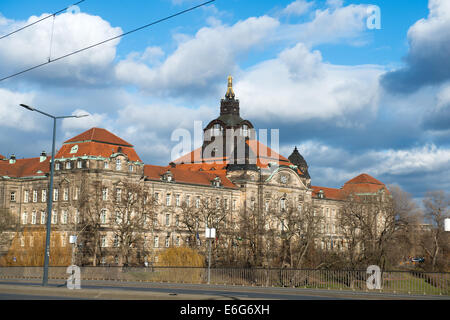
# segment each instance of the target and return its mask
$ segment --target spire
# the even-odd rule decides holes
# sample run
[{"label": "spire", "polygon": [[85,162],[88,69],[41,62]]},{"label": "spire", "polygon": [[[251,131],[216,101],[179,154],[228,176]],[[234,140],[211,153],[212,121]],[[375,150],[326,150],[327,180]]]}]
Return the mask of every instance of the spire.
[{"label": "spire", "polygon": [[228,78],[228,86],[227,91],[225,96],[227,100],[233,99],[234,101],[235,95],[232,86],[232,81],[233,79],[231,75]]}]

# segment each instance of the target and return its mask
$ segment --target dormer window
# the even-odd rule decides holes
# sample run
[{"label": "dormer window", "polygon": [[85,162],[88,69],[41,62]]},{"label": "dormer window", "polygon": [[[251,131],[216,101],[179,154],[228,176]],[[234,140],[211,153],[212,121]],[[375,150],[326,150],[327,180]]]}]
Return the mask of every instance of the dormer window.
[{"label": "dormer window", "polygon": [[78,145],[76,145],[72,147],[70,153],[73,154],[77,153],[78,151]]},{"label": "dormer window", "polygon": [[212,185],[215,187],[221,187],[222,185],[221,179],[218,177],[217,177],[212,181]]},{"label": "dormer window", "polygon": [[213,129],[213,136],[218,136],[222,135],[222,128],[220,124],[214,124]]},{"label": "dormer window", "polygon": [[246,125],[244,124],[241,129],[242,136],[247,137],[248,135],[248,125]]},{"label": "dormer window", "polygon": [[172,182],[173,180],[173,176],[171,172],[169,171],[167,172],[163,175],[162,180],[168,182]]},{"label": "dormer window", "polygon": [[68,161],[66,164],[66,169],[71,169],[71,162]]},{"label": "dormer window", "polygon": [[324,194],[323,190],[319,190],[318,194],[318,198],[320,199],[324,199]]},{"label": "dormer window", "polygon": [[77,168],[80,169],[82,168],[82,162],[83,161],[79,160],[77,162]]}]

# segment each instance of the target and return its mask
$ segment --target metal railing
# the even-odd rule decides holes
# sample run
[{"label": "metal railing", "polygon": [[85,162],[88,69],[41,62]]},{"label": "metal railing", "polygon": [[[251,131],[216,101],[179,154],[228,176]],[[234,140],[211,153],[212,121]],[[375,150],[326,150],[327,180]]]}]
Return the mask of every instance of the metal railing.
[{"label": "metal railing", "polygon": [[[450,295],[450,273],[435,273],[412,271],[383,271],[381,277],[381,289],[369,290],[366,283],[369,276],[366,271],[354,270],[328,270],[243,268],[211,268],[211,284],[246,286],[307,288],[318,289],[378,292],[384,293],[426,295]],[[162,282],[200,284],[206,284],[208,279],[208,269],[195,267],[117,267],[81,267],[81,280],[99,280],[141,282]],[[0,279],[42,279],[42,267],[0,267]],[[65,280],[69,276],[66,272],[67,267],[49,267],[49,280]]]}]

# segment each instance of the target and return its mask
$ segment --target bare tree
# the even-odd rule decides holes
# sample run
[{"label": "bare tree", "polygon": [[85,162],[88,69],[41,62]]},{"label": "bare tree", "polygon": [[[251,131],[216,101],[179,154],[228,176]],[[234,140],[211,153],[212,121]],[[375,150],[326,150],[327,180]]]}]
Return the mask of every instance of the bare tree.
[{"label": "bare tree", "polygon": [[347,246],[345,251],[347,260],[350,267],[355,268],[366,266],[369,264],[374,264],[379,265],[383,270],[386,264],[386,257],[387,251],[397,233],[404,228],[406,224],[405,220],[401,217],[395,209],[394,202],[390,196],[381,194],[373,195],[364,195],[348,194],[344,204],[340,210],[339,221],[339,227],[345,238]]},{"label": "bare tree", "polygon": [[115,185],[115,191],[113,195],[114,216],[111,222],[114,240],[114,247],[119,248],[119,264],[123,266],[131,263],[132,254],[135,253],[137,262],[140,262],[141,258],[147,255],[145,243],[145,233],[153,226],[155,206],[154,198],[147,192],[142,181],[137,181],[129,179]]},{"label": "bare tree", "polygon": [[10,246],[15,235],[19,230],[20,225],[17,220],[17,218],[13,215],[9,209],[5,208],[0,208],[0,252],[6,252]]},{"label": "bare tree", "polygon": [[[449,246],[448,237],[444,230],[444,219],[450,217],[449,204],[450,206],[450,194],[443,191],[427,192],[425,199],[423,201],[425,209],[424,216],[425,220],[428,224],[428,227],[424,230],[421,244],[427,255],[431,261],[431,272],[436,270],[439,258],[443,256],[443,251],[445,247],[448,251]],[[448,267],[448,261],[444,260],[441,267],[442,268]]]},{"label": "bare tree", "polygon": [[101,181],[88,178],[87,173],[82,173],[79,183],[79,189],[78,200],[74,203],[79,215],[79,221],[75,222],[73,226],[82,231],[79,235],[79,240],[82,257],[82,264],[87,263],[92,256],[92,265],[97,266],[98,258],[101,254],[101,238],[103,230],[101,222],[102,209],[105,207],[102,198],[102,192],[103,186]]}]

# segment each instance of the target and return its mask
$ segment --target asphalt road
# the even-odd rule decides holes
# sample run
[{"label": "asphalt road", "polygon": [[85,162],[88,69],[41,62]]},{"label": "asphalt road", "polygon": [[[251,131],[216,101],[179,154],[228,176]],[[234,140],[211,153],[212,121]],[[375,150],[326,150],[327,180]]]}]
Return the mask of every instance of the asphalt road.
[{"label": "asphalt road", "polygon": [[268,299],[273,300],[387,300],[407,299],[420,300],[429,299],[433,300],[440,299],[450,299],[450,297],[397,295],[357,292],[345,292],[329,290],[323,290],[288,288],[239,287],[235,286],[182,284],[154,283],[126,282],[100,281],[81,281],[82,290],[70,290],[66,288],[63,281],[49,281],[49,286],[44,288],[39,282],[33,281],[11,280],[0,280],[0,300],[18,300],[41,299],[49,300],[70,299],[109,299],[122,300],[126,299],[139,300],[260,300]]}]

